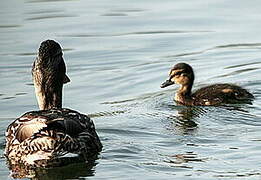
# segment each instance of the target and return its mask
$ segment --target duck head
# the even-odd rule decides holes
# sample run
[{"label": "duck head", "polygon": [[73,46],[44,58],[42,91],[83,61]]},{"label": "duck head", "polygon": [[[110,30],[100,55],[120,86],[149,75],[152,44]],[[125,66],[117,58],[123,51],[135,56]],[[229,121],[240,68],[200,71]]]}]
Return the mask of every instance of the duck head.
[{"label": "duck head", "polygon": [[47,40],[42,42],[39,48],[37,56],[33,64],[32,71],[33,80],[37,99],[40,110],[44,110],[54,108],[62,108],[62,94],[63,84],[70,82],[69,78],[66,74],[66,68],[65,63],[63,59],[63,53],[61,47],[58,43],[53,40]]},{"label": "duck head", "polygon": [[194,80],[194,74],[193,70],[191,66],[185,63],[178,63],[172,68],[169,74],[169,78],[163,83],[162,82],[161,88],[164,88],[171,85],[175,84],[179,84],[183,87],[189,87],[191,88],[193,84]]}]

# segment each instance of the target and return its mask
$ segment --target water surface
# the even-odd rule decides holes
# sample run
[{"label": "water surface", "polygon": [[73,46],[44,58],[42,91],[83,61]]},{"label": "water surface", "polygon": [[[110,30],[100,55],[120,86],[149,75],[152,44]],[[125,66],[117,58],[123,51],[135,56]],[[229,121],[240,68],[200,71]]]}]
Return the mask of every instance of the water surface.
[{"label": "water surface", "polygon": [[[261,150],[261,78],[261,52],[260,19],[261,4],[258,0],[246,1],[240,0],[235,2],[214,0],[210,1],[204,0],[193,1],[185,0],[148,1],[128,0],[117,1],[111,0],[82,0],[76,1],[64,0],[11,0],[1,2],[0,13],[0,141],[0,179],[11,178],[3,155],[4,145],[4,132],[8,124],[25,112],[38,109],[31,78],[31,66],[41,41],[48,39],[56,39],[64,49],[64,56],[71,81],[64,89],[64,107],[68,107],[90,115],[96,124],[97,131],[101,138],[104,148],[98,160],[90,164],[73,164],[65,167],[42,170],[35,173],[36,179],[76,179],[80,178],[107,179],[244,179],[261,179],[260,160]],[[194,89],[213,83],[234,83],[244,87],[254,94],[255,100],[250,104],[240,104],[217,107],[186,107],[177,105],[173,101],[174,92],[179,87],[175,86],[165,89],[160,89],[160,85],[167,77],[169,69],[178,62],[186,62],[194,67],[196,77]]]}]

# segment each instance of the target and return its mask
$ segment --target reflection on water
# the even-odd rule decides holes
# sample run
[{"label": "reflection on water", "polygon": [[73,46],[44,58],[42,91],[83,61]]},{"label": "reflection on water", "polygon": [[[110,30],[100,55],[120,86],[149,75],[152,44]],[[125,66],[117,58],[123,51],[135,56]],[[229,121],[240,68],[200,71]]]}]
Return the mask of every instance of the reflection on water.
[{"label": "reflection on water", "polygon": [[179,134],[192,134],[196,132],[198,124],[196,122],[198,117],[204,114],[204,110],[199,107],[188,107],[177,105],[179,106],[173,105],[168,105],[168,106],[171,110],[172,111],[176,113],[174,114],[164,115],[167,120],[169,123],[168,127],[166,127],[168,130]]},{"label": "reflection on water", "polygon": [[[83,163],[74,163],[66,166],[25,172],[26,176],[33,176],[37,179],[76,179],[93,177],[97,179],[210,179],[224,178],[241,179],[260,179],[260,165],[261,90],[260,86],[261,52],[260,22],[259,17],[261,6],[259,1],[212,1],[201,0],[195,1],[148,1],[126,0],[115,2],[108,0],[93,1],[49,0],[1,1],[0,14],[0,112],[0,151],[3,155],[4,145],[4,133],[8,124],[25,112],[37,109],[31,75],[31,66],[40,42],[46,39],[55,39],[62,45],[67,66],[67,72],[72,81],[64,88],[64,106],[77,110],[88,115],[93,119],[104,146],[103,151],[97,160],[89,164]],[[250,103],[236,104],[213,107],[185,107],[177,104],[172,100],[177,86],[164,90],[158,88],[172,66],[179,62],[186,62],[194,67],[196,78],[193,89],[197,89],[213,83],[233,83],[248,89],[256,98]],[[0,179],[9,179],[9,171],[2,154],[0,160]]]},{"label": "reflection on water", "polygon": [[[167,161],[164,162],[166,162],[175,164],[179,164],[191,162],[203,162],[205,161],[201,158],[199,158],[196,156],[198,155],[192,152],[188,152],[185,154],[177,154],[170,157],[168,158],[171,158]],[[171,159],[175,158],[174,159],[174,160]]]},{"label": "reflection on water", "polygon": [[95,162],[83,163],[79,163],[79,159],[77,164],[72,162],[67,166],[58,167],[52,168],[47,168],[43,169],[43,168],[34,169],[30,169],[26,167],[20,166],[13,167],[11,168],[12,170],[11,177],[16,179],[19,178],[27,178],[40,179],[38,180],[45,179],[55,180],[58,179],[72,179],[80,177],[84,177],[93,176],[95,172],[94,167],[96,164]]},{"label": "reflection on water", "polygon": [[[198,109],[193,108],[189,107],[189,108],[181,110],[182,111],[178,111],[178,117],[176,118],[177,120],[177,126],[181,127],[187,130],[192,130],[196,128],[197,127],[197,123],[194,121],[199,114],[197,113],[199,113]],[[202,114],[201,112],[200,114]]]}]

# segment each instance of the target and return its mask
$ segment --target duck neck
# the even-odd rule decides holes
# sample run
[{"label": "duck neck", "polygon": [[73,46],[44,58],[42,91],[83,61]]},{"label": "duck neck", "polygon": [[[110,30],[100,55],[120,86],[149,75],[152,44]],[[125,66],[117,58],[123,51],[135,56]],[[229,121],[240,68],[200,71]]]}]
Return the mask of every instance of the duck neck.
[{"label": "duck neck", "polygon": [[191,96],[192,84],[188,84],[190,85],[181,85],[181,86],[177,92],[175,96],[175,99],[176,101],[184,103],[190,101],[192,99]]},{"label": "duck neck", "polygon": [[62,106],[62,85],[59,87],[49,87],[45,84],[44,86],[43,84],[41,85],[34,83],[35,85],[35,91],[38,103],[39,109],[42,110],[46,110],[54,108],[61,108]]}]

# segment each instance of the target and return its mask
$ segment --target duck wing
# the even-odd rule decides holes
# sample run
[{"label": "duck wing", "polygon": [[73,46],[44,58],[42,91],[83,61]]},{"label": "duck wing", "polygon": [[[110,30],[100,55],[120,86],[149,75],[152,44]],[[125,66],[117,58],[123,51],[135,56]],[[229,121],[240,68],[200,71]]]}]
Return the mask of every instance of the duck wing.
[{"label": "duck wing", "polygon": [[[95,127],[93,122],[89,117],[85,115],[72,110],[63,108],[62,110],[53,110],[55,111],[48,120],[46,124],[47,124],[47,127],[44,127],[39,133],[41,134],[42,132],[51,131],[56,132],[61,135],[61,133],[64,137],[67,136],[68,141],[64,140],[63,145],[61,145],[61,149],[64,151],[80,153],[100,152],[102,149],[102,145],[98,136],[96,132]],[[39,134],[35,134],[36,137]]]},{"label": "duck wing", "polygon": [[[73,153],[81,155],[86,159],[96,154],[102,150],[102,145],[98,136],[95,130],[94,122],[87,116],[72,110],[63,108],[64,109],[56,109],[37,111],[33,111],[26,113],[8,126],[6,134],[6,140],[7,142],[5,151],[5,155],[12,161],[27,164],[35,164],[36,161],[54,159],[62,155],[69,153]],[[42,163],[38,166],[44,166]]]},{"label": "duck wing", "polygon": [[205,105],[213,105],[221,103],[225,103],[229,102],[231,103],[241,101],[248,100],[253,98],[253,95],[246,90],[238,86],[231,84],[212,84],[214,85],[207,86],[200,89],[196,91],[192,94],[192,96],[195,100],[196,101],[198,100],[200,104]]}]

